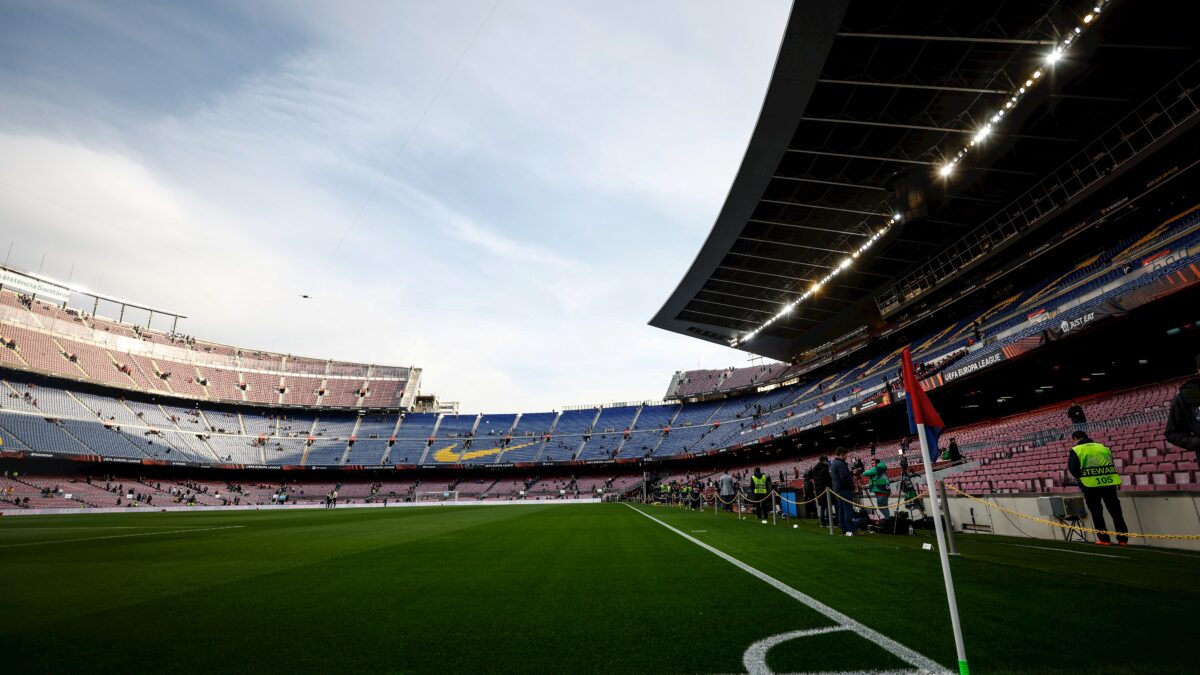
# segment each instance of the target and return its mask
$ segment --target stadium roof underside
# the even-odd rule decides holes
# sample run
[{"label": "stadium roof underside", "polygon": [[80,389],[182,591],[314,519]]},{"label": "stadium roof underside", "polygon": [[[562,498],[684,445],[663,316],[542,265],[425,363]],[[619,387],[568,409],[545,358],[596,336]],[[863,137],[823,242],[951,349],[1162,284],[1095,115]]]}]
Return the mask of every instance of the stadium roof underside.
[{"label": "stadium roof underside", "polygon": [[[1093,4],[1028,2],[968,3],[945,0],[903,0],[891,3],[836,1],[794,3],[759,119],[724,206],[690,269],[650,325],[785,361],[860,328],[881,326],[897,307],[881,307],[880,297],[947,246],[999,213],[1195,62],[1186,20],[1172,21],[1144,3],[1111,2],[1056,64],[1047,65],[1047,55],[1079,26]],[[1035,70],[1045,75],[951,174],[943,177],[939,169],[972,139]],[[785,315],[775,316],[866,243],[870,248]],[[872,243],[871,237],[885,227],[888,233]],[[891,228],[893,214],[903,215]]]}]

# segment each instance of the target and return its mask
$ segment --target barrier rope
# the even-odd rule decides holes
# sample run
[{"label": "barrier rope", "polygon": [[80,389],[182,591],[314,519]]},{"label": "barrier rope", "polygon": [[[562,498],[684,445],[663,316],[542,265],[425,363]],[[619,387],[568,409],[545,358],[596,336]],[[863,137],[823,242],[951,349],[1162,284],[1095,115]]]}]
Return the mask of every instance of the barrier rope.
[{"label": "barrier rope", "polygon": [[[740,497],[742,501],[750,504],[759,503],[770,499],[772,495],[777,496],[781,502],[797,505],[803,505],[815,502],[824,497],[826,493],[849,504],[867,509],[882,510],[886,508],[897,508],[928,496],[928,492],[923,491],[912,498],[899,500],[893,504],[890,503],[886,506],[882,506],[863,504],[848,500],[827,488],[811,499],[798,501],[786,498],[780,493],[774,490],[761,499],[756,500],[744,495]],[[737,497],[727,500],[716,494],[714,498],[724,504],[733,504],[737,501]]]},{"label": "barrier rope", "polygon": [[1042,518],[1025,514],[999,505],[964,492],[954,485],[946,482],[946,486],[958,495],[979,503],[987,507],[1024,519],[1062,529],[1121,538],[1133,538],[1179,540],[1200,540],[1200,535],[1168,534],[1121,532],[1097,529],[1057,522]]},{"label": "barrier rope", "polygon": [[866,509],[881,510],[894,508],[898,508],[903,505],[922,499],[928,495],[928,491],[922,491],[913,497],[906,499],[897,501],[894,505],[890,505],[881,506],[865,504],[849,500],[832,491],[827,488],[826,490],[834,497],[842,501],[857,507]]},{"label": "barrier rope", "polygon": [[794,501],[787,498],[781,494],[777,493],[781,501],[787,503],[799,506],[815,502],[822,498],[829,489],[825,489],[811,499],[802,501]]}]

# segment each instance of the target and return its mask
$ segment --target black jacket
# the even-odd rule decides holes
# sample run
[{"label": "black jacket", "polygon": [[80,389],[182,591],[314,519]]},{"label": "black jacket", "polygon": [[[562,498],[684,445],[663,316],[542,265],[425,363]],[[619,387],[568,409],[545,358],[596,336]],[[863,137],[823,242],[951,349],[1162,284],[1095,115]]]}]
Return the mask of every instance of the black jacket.
[{"label": "black jacket", "polygon": [[1182,448],[1196,452],[1200,455],[1200,378],[1194,378],[1183,385],[1172,402],[1165,430],[1166,440],[1172,444]]},{"label": "black jacket", "polygon": [[813,481],[814,488],[818,494],[831,487],[831,482],[830,471],[828,463],[823,463],[819,462],[811,468],[808,473],[808,477]]},{"label": "black jacket", "polygon": [[829,471],[832,485],[831,485],[833,492],[840,492],[853,491],[855,488],[852,475],[845,461],[839,458],[836,458],[831,461]]}]

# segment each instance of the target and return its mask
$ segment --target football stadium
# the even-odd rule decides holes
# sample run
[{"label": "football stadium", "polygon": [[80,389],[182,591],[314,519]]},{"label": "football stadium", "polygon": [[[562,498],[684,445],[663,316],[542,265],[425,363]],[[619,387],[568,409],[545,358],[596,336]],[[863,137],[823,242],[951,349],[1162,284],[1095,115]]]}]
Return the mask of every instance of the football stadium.
[{"label": "football stadium", "polygon": [[[1194,33],[1182,5],[1114,0],[1026,2],[802,0],[782,4],[754,120],[700,236],[674,242],[684,264],[665,286],[635,289],[659,310],[629,318],[668,350],[707,349],[729,364],[651,373],[666,389],[625,391],[625,401],[471,411],[472,378],[439,379],[435,365],[397,365],[393,343],[417,340],[435,321],[412,314],[399,334],[365,314],[345,324],[368,357],[291,353],[306,325],[279,320],[275,333],[193,330],[221,275],[191,267],[189,284],[114,269],[103,288],[10,256],[0,270],[0,656],[4,672],[893,673],[1194,673],[1192,649],[1200,582],[1200,193],[1196,190],[1200,80]],[[470,50],[517,43],[504,16],[515,4],[495,2],[452,44],[458,59],[417,119],[422,125]],[[452,159],[408,149],[411,136],[393,138],[358,216],[394,189],[387,172],[419,155],[432,180],[459,181]],[[35,42],[34,8],[11,6],[0,40],[17,52]],[[452,290],[440,294],[463,331],[505,331]],[[40,91],[32,61],[0,59],[1,81]],[[381,283],[409,284],[408,256],[442,260],[432,251],[394,251]],[[600,377],[649,342],[635,340],[588,365]],[[362,251],[338,229],[321,253],[354,261]],[[0,173],[0,201],[29,200],[19,173]],[[39,226],[9,218],[0,227],[18,251]],[[78,228],[123,237],[70,204]],[[589,330],[590,317],[549,308],[550,318]],[[0,104],[5,134],[21,126],[15,104]],[[249,287],[225,303],[275,302]],[[536,230],[552,236],[549,198]],[[590,267],[614,285],[626,270]],[[198,255],[181,253],[171,266],[198,266]],[[343,322],[303,309],[305,323]],[[81,164],[51,165],[67,182]],[[434,296],[445,278],[419,281]],[[281,219],[301,208],[273,202]],[[604,32],[579,22],[561,31]],[[81,100],[84,117],[105,112]]]}]

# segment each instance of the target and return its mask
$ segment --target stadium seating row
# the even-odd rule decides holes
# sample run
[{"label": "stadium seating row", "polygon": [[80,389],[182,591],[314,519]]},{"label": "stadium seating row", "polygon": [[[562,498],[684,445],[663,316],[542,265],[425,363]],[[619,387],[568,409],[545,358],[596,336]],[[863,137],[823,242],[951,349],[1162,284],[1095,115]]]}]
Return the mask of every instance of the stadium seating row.
[{"label": "stadium seating row", "polygon": [[241,349],[183,338],[155,330],[143,329],[22,297],[12,290],[0,290],[0,366],[35,371],[120,388],[195,399],[320,407],[398,408],[411,372],[405,368],[327,361]]},{"label": "stadium seating row", "polygon": [[[520,418],[493,416],[491,420],[532,432],[531,446],[509,451],[497,441],[510,438],[507,433],[475,438],[481,443],[443,457],[438,449],[457,446],[483,419],[479,416],[440,417],[430,414],[351,416],[270,416],[144,404],[1,380],[8,395],[0,400],[0,430],[7,450],[32,450],[57,454],[183,461],[202,463],[339,465],[476,464],[510,462],[509,452],[536,460],[558,448],[574,448],[576,459],[600,437],[615,448],[626,442],[659,448],[671,443],[695,446],[695,439],[718,435],[733,422],[714,427],[710,422],[730,400],[693,406],[684,421],[681,406],[642,406],[585,411],[592,419],[631,425],[628,433],[569,425],[557,431],[553,424],[568,415],[537,414],[535,421],[521,428]],[[948,477],[965,492],[1062,492],[1069,481],[1064,470],[1070,432],[1065,402],[1005,418],[948,430],[943,438],[956,437],[966,462],[948,469]],[[1168,382],[1097,397],[1084,402],[1093,438],[1110,445],[1129,489],[1150,490],[1196,489],[1200,484],[1196,460],[1165,444],[1162,434],[1166,412],[1179,382]],[[482,498],[512,495],[528,482],[527,477],[457,487],[460,492]],[[771,473],[784,470],[788,481],[809,468],[816,456],[801,460],[786,460],[765,466]],[[901,440],[877,445],[873,451],[890,462],[901,454]],[[549,490],[594,491],[596,482],[550,485]],[[918,450],[910,448],[907,457],[916,472],[921,463]],[[675,424],[665,435],[660,427],[669,416]],[[865,459],[868,448],[854,448],[853,453]],[[520,445],[518,436],[507,447]],[[651,428],[640,428],[643,418]]]},{"label": "stadium seating row", "polygon": [[[1196,231],[1200,224],[1200,206],[1196,206],[1166,222],[1147,226],[1127,235],[1099,254],[1089,255],[1062,272],[1050,275],[1021,292],[934,335],[935,339],[940,339],[938,352],[943,352],[956,345],[964,346],[977,341],[973,329],[978,323],[980,335],[996,335],[1028,320],[1030,315],[1049,306],[1063,303],[1128,274],[1131,266],[1165,244],[1177,241],[1185,249],[1197,240]],[[735,392],[789,379],[804,371],[807,364],[791,365],[771,362],[742,368],[710,369],[676,372],[667,398],[681,398],[723,392]]]},{"label": "stadium seating row", "polygon": [[[604,478],[558,478],[541,480],[536,476],[514,478],[458,480],[426,484],[419,480],[366,481],[362,480],[332,481],[295,479],[275,484],[257,483],[252,484],[207,480],[167,481],[152,479],[94,475],[62,476],[14,474],[9,473],[0,478],[0,510],[102,508],[120,507],[137,508],[155,508],[194,505],[203,506],[293,504],[319,504],[336,489],[340,504],[390,501],[394,502],[417,501],[420,493],[435,494],[452,490],[459,501],[474,501],[589,497],[625,491],[641,483],[641,475],[621,475]],[[286,503],[278,498],[286,493]]]}]

